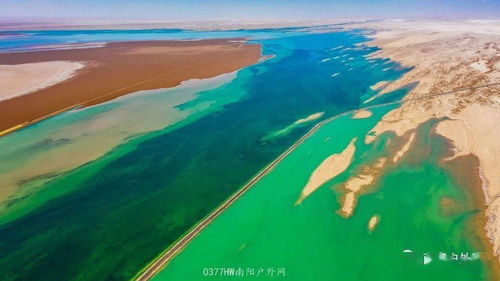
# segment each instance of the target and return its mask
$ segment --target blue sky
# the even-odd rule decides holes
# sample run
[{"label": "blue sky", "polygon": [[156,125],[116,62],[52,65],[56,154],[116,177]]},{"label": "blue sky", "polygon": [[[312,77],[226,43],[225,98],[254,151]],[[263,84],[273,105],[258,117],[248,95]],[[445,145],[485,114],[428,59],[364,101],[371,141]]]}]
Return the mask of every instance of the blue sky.
[{"label": "blue sky", "polygon": [[0,18],[46,17],[51,18],[83,18],[125,20],[136,19],[183,20],[304,20],[342,18],[367,18],[424,17],[444,17],[448,18],[465,17],[500,18],[500,0],[354,0],[217,0],[178,0],[81,0],[0,0]]}]

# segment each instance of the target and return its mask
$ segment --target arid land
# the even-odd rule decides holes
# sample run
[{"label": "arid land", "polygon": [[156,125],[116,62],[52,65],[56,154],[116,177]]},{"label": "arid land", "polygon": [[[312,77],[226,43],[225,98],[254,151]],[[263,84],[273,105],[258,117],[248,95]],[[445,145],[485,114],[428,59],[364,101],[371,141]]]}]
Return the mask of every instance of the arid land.
[{"label": "arid land", "polygon": [[[260,57],[260,46],[225,40],[204,40],[193,42],[170,41],[113,43],[97,48],[1,54],[0,88],[5,96],[0,96],[0,125],[4,126],[13,120],[18,124],[0,132],[0,136],[11,132],[72,107],[93,105],[113,99],[117,105],[114,110],[75,122],[60,128],[36,133],[37,138],[24,138],[23,142],[6,148],[0,152],[4,159],[0,164],[0,213],[4,214],[22,198],[26,198],[45,182],[63,173],[81,165],[97,159],[130,137],[157,130],[179,121],[191,114],[189,110],[179,111],[173,106],[194,99],[190,89],[201,83],[218,84],[235,78],[238,69],[258,61]],[[166,92],[161,104],[150,104],[155,101],[143,96],[140,103],[121,103],[117,97],[138,91],[132,98],[148,93],[139,90],[165,88],[182,84],[183,93]],[[34,152],[29,149],[41,144],[58,143],[63,139],[66,144],[62,146],[50,146]],[[17,153],[29,150],[30,158],[10,157],[17,148]],[[29,188],[24,187],[33,181],[37,182]],[[211,77],[204,80],[197,79]]]},{"label": "arid land", "polygon": [[[55,50],[0,54],[0,67],[3,73],[0,77],[1,89],[7,93],[0,98],[0,135],[8,133],[27,125],[73,107],[94,105],[136,91],[171,87],[179,85],[183,81],[191,79],[203,79],[235,71],[243,67],[257,62],[262,54],[258,44],[246,44],[242,40],[222,40],[122,42],[109,43],[102,47],[74,49]],[[37,86],[31,85],[35,79]]]},{"label": "arid land", "polygon": [[[484,198],[483,212],[478,220],[484,221],[485,235],[493,247],[493,252],[498,258],[500,254],[500,132],[497,128],[500,117],[500,85],[495,83],[500,83],[500,22],[494,21],[385,21],[363,24],[354,26],[376,31],[371,36],[375,39],[368,44],[382,48],[373,56],[389,58],[398,62],[407,67],[413,67],[402,78],[384,85],[380,95],[415,82],[419,84],[404,98],[409,99],[421,96],[460,89],[493,84],[488,87],[473,89],[427,99],[413,100],[402,104],[402,106],[388,113],[371,131],[376,136],[388,131],[394,131],[397,136],[404,137],[407,141],[395,158],[401,158],[414,138],[413,132],[421,124],[432,119],[442,119],[435,128],[436,133],[448,139],[453,147],[454,155],[443,161],[451,161],[460,156],[472,156],[478,159],[481,185],[471,187],[482,191]],[[375,137],[369,136],[365,141],[370,142]]]}]

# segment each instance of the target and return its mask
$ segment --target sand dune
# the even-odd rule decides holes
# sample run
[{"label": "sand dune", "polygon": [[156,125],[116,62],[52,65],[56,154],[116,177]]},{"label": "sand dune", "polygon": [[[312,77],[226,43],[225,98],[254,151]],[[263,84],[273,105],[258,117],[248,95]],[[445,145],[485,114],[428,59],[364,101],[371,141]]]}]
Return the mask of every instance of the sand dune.
[{"label": "sand dune", "polygon": [[350,164],[352,160],[355,150],[355,144],[356,138],[354,138],[342,152],[338,154],[334,154],[326,158],[313,172],[295,204],[301,204],[304,199],[325,183],[345,171]]}]

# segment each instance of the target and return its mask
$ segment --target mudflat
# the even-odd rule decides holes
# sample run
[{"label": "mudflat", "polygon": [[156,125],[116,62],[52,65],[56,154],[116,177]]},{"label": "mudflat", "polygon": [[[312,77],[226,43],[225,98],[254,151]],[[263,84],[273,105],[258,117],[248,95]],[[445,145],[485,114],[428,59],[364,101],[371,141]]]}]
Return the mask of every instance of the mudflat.
[{"label": "mudflat", "polygon": [[258,61],[261,55],[260,45],[254,44],[247,44],[242,40],[216,39],[193,41],[155,41],[121,42],[108,43],[103,47],[95,48],[55,50],[0,54],[0,65],[10,65],[33,64],[44,62],[63,61],[83,63],[84,67],[77,70],[73,76],[50,86],[8,99],[0,101],[0,132],[10,132],[70,108],[78,106],[89,106],[104,102],[123,95],[142,90],[173,87],[188,79],[203,79],[234,71]]}]

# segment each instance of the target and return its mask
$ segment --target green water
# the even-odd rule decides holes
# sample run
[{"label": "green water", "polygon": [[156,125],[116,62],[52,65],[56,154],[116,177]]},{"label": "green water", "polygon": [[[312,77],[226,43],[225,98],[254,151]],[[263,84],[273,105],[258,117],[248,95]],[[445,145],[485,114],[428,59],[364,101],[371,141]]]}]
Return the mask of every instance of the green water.
[{"label": "green water", "polygon": [[[16,219],[54,198],[72,191],[75,185],[67,184],[51,185],[56,188],[42,188],[45,182],[64,179],[66,171],[100,158],[121,143],[128,143],[129,147],[143,140],[155,136],[154,131],[168,131],[187,124],[238,99],[244,92],[233,85],[231,95],[225,89],[225,85],[237,77],[236,72],[208,79],[187,81],[176,88],[145,91],[122,97],[109,102],[88,108],[69,111],[4,137],[0,138],[0,188],[8,188],[8,184],[17,173],[22,182],[18,191],[5,202],[0,203],[0,224]],[[245,79],[245,73],[239,73],[239,79]],[[88,174],[84,173],[80,178],[87,178]],[[81,180],[72,179],[73,183]]]},{"label": "green water", "polygon": [[[90,153],[116,133],[127,133],[96,159],[74,168],[24,182],[25,189],[0,210],[0,275],[2,280],[129,280],[153,259],[281,153],[321,119],[291,127],[293,123],[320,111],[325,118],[362,106],[365,100],[377,93],[369,88],[381,80],[396,80],[407,70],[386,59],[366,60],[377,49],[360,45],[368,40],[360,31],[308,34],[298,33],[284,37],[275,37],[272,31],[267,38],[256,41],[262,45],[264,55],[273,54],[274,58],[240,70],[234,78],[222,84],[204,86],[195,91],[183,89],[160,92],[149,97],[132,95],[116,102],[59,115],[0,139],[3,152],[10,142],[27,153],[14,149],[0,156],[0,171],[13,171],[34,160],[40,152],[53,151],[53,157],[40,157],[40,163],[50,165],[62,159],[74,157],[63,149],[71,144],[78,144],[91,135],[95,141],[78,147],[73,152]],[[371,241],[381,249],[388,247],[377,238],[391,217],[382,210],[369,209],[363,214],[370,197],[374,205],[386,204],[370,194],[362,197],[355,215],[347,221],[335,215],[338,203],[328,186],[312,194],[300,207],[292,208],[300,189],[318,162],[329,154],[342,150],[352,137],[367,131],[384,112],[378,110],[374,117],[359,122],[344,118],[323,128],[236,204],[248,204],[237,212],[230,211],[222,217],[233,217],[228,228],[210,232],[219,222],[210,227],[163,273],[179,280],[195,280],[200,277],[200,265],[207,266],[206,255],[217,260],[212,263],[271,266],[274,261],[286,265],[290,273],[304,269],[303,279],[316,274],[331,274],[318,268],[325,265],[338,275],[349,264],[356,264],[353,268],[368,267],[367,262],[358,263],[368,256],[359,245]],[[444,222],[440,224],[421,218],[421,228],[410,234],[410,224],[402,223],[409,229],[394,229],[391,245],[404,247],[404,240],[425,237],[433,247],[440,243],[431,241],[455,239],[466,249],[468,241],[460,235],[464,224],[457,223],[452,237],[437,225],[445,227],[453,220],[434,216]],[[441,170],[430,161],[428,166],[422,164],[407,168],[425,175],[434,171],[446,186],[434,187],[455,192]],[[367,219],[377,211],[383,220],[371,237],[366,232]],[[238,250],[246,240],[254,242],[243,247],[241,252],[253,251],[254,255],[240,255],[216,238],[212,246],[207,242],[218,235]],[[394,214],[414,215],[415,209],[396,205]],[[384,101],[400,99],[408,90],[404,89],[384,96]],[[263,189],[277,172],[283,184]],[[482,273],[477,261],[465,274]],[[394,261],[400,257],[398,252],[380,250]],[[87,132],[88,124],[113,126]],[[270,139],[266,137],[287,127],[286,133]],[[423,205],[437,206],[423,196]],[[322,143],[328,130],[332,142]],[[341,252],[350,243],[353,252]],[[325,259],[336,251],[340,257]],[[385,195],[402,196],[401,191]],[[198,248],[194,258],[190,253]],[[295,231],[303,240],[296,239]],[[67,137],[68,131],[76,134]],[[298,153],[309,148],[306,154]],[[436,215],[430,211],[423,214]]]},{"label": "green water", "polygon": [[[340,280],[344,281],[359,280],[485,280],[487,271],[479,259],[463,263],[438,260],[438,252],[455,253],[479,251],[470,244],[465,225],[475,211],[469,198],[455,185],[453,180],[438,163],[445,149],[443,140],[430,136],[431,122],[424,125],[419,129],[416,145],[397,165],[386,170],[371,192],[361,195],[353,216],[346,220],[335,213],[339,208],[339,184],[355,174],[356,169],[377,157],[391,155],[386,149],[387,140],[395,138],[389,134],[380,136],[378,140],[369,145],[364,144],[364,136],[390,107],[376,109],[374,115],[367,119],[352,119],[347,115],[324,126],[301,145],[194,239],[154,280],[158,281],[175,280]],[[355,158],[348,170],[325,184],[298,206],[293,205],[313,170],[329,155],[340,152],[357,136]],[[449,216],[439,211],[439,201],[442,196],[448,196],[462,206],[461,211]],[[242,268],[244,277],[226,276],[209,268]],[[368,220],[376,213],[382,219],[371,234],[367,228]],[[427,265],[423,264],[423,253],[430,255],[433,261]],[[264,270],[260,277],[248,275],[252,268],[256,275],[260,268]],[[269,268],[276,270],[272,278],[268,272]],[[414,253],[402,253],[406,249],[411,249]],[[286,272],[278,276],[278,269]]]}]

